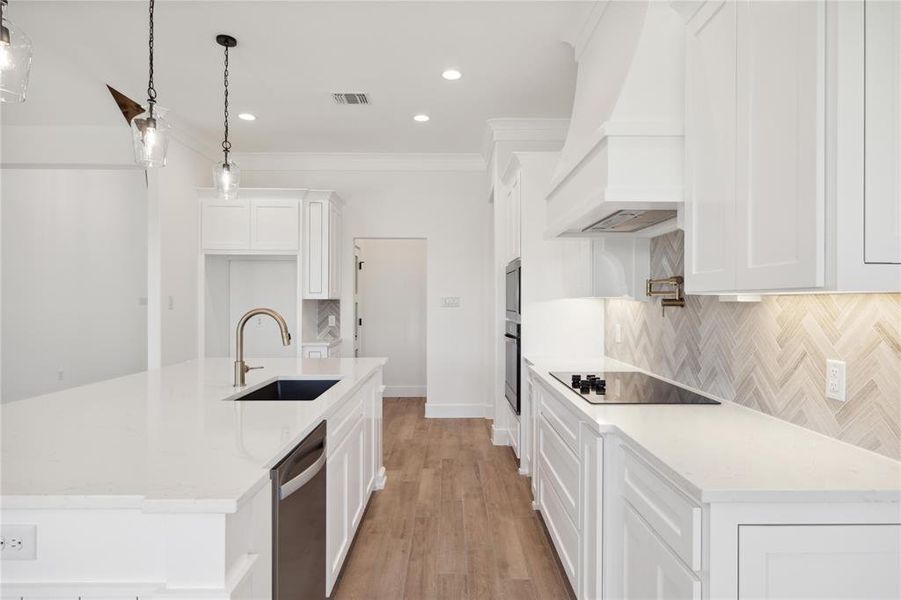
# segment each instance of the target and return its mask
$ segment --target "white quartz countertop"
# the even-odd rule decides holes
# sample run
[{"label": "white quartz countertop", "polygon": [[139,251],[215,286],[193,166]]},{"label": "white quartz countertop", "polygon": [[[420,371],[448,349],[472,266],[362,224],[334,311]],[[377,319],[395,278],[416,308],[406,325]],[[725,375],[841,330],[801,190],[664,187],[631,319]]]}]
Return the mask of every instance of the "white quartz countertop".
[{"label": "white quartz countertop", "polygon": [[[2,405],[2,470],[0,474],[0,499],[4,508],[137,507],[147,511],[233,512],[242,500],[268,483],[270,469],[386,361],[379,358],[291,359],[253,359],[252,364],[266,368],[248,372],[246,389],[232,388],[233,364],[230,358],[197,360]],[[234,397],[277,379],[336,378],[342,380],[314,401],[232,401]]]},{"label": "white quartz countertop", "polygon": [[532,368],[549,387],[597,424],[598,432],[620,434],[676,483],[700,502],[833,501],[862,502],[880,501],[901,502],[901,462],[866,450],[719,398],[694,391],[721,401],[721,405],[591,405],[566,386],[549,375],[549,371],[626,371],[639,369],[611,359],[573,360],[530,356]]}]

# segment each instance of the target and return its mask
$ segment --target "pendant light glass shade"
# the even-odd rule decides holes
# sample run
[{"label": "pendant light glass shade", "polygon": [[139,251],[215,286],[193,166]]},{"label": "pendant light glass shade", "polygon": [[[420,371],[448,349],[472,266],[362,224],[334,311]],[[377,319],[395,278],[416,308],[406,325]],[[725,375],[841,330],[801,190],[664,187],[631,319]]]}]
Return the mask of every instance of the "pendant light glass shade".
[{"label": "pendant light glass shade", "polygon": [[[0,100],[4,103],[19,103],[24,102],[29,81],[32,58],[32,44],[30,38],[13,23],[6,18],[4,13],[2,19],[2,28],[0,28]],[[4,2],[1,12],[7,9]]]},{"label": "pendant light glass shade", "polygon": [[154,106],[132,119],[131,124],[135,161],[139,165],[145,168],[153,168],[164,167],[166,164],[170,124],[166,115],[168,109]]},{"label": "pendant light glass shade", "polygon": [[214,166],[213,171],[214,184],[219,198],[225,200],[233,200],[237,198],[238,191],[240,184],[241,171],[237,164],[233,161],[229,161],[220,163]]}]

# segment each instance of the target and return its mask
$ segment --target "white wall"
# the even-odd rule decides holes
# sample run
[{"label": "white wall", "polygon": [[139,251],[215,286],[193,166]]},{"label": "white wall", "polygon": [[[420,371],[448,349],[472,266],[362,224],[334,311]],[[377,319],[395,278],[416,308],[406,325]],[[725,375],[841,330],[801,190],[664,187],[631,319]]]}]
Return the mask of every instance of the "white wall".
[{"label": "white wall", "polygon": [[[491,397],[490,384],[493,367],[490,344],[494,337],[490,327],[492,291],[489,286],[491,227],[490,206],[484,197],[484,171],[311,171],[271,170],[255,161],[255,169],[244,161],[243,184],[249,187],[301,187],[336,190],[346,202],[344,221],[341,318],[344,355],[352,355],[353,323],[353,239],[358,238],[423,238],[427,240],[427,373],[428,389],[427,416],[490,416]],[[456,296],[461,298],[461,308],[440,308],[441,297]]]},{"label": "white wall", "polygon": [[13,400],[142,370],[146,364],[147,307],[139,301],[147,295],[147,230],[146,191],[143,171],[129,170],[4,169],[0,174],[2,205],[2,290],[3,400]]},{"label": "white wall", "polygon": [[150,231],[151,245],[157,252],[155,261],[159,268],[158,283],[154,292],[159,295],[159,364],[165,366],[198,357],[198,276],[200,240],[199,207],[195,188],[211,183],[211,162],[192,148],[173,140],[169,147],[167,166],[155,173],[151,180],[158,213],[158,229]]},{"label": "white wall", "polygon": [[359,274],[360,315],[363,320],[361,343],[361,356],[384,356],[390,358],[384,372],[385,395],[391,397],[420,397],[426,395],[427,370],[427,337],[426,333],[427,317],[427,241],[417,239],[358,239],[357,244],[360,248],[364,267]]}]

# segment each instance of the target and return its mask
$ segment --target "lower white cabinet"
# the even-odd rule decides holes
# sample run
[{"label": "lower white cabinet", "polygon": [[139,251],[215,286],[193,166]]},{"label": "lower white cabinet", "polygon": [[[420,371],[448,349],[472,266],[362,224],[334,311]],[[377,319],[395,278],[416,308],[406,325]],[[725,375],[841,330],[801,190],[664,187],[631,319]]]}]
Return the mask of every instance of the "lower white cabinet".
[{"label": "lower white cabinet", "polygon": [[701,586],[699,578],[685,567],[668,547],[661,541],[650,527],[628,503],[624,510],[622,547],[623,559],[623,592],[621,598],[625,600],[701,600]]},{"label": "lower white cabinet", "polygon": [[869,600],[901,598],[901,525],[840,525],[741,525],[739,532],[739,598],[746,599],[819,598],[865,599]]},{"label": "lower white cabinet", "polygon": [[376,375],[366,382],[352,399],[342,406],[328,419],[327,448],[327,516],[326,541],[327,595],[331,594],[365,511],[370,495],[374,489],[382,487],[377,480],[381,466],[381,444],[382,404],[381,375]]},{"label": "lower white cabinet", "polygon": [[678,484],[668,466],[615,430],[596,422],[569,391],[556,388],[530,367],[529,371],[535,441],[532,451],[534,499],[567,577],[578,599],[647,600],[792,599],[870,600],[901,598],[901,525],[897,503],[789,500],[767,502],[758,497],[728,501],[704,502]]}]

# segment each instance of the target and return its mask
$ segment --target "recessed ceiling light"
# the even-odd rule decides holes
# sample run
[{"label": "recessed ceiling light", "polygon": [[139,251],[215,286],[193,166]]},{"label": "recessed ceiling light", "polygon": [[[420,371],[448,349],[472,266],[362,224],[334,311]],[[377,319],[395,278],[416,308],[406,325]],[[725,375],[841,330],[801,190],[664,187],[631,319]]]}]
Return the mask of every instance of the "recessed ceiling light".
[{"label": "recessed ceiling light", "polygon": [[238,115],[239,119],[247,121],[252,121],[256,120],[256,116],[250,113],[241,113]]},{"label": "recessed ceiling light", "polygon": [[425,114],[418,114],[413,117],[415,121],[422,123],[426,122],[430,120],[429,116]]},{"label": "recessed ceiling light", "polygon": [[453,81],[458,80],[462,77],[461,71],[454,69],[449,69],[442,72],[442,77],[447,80]]}]

